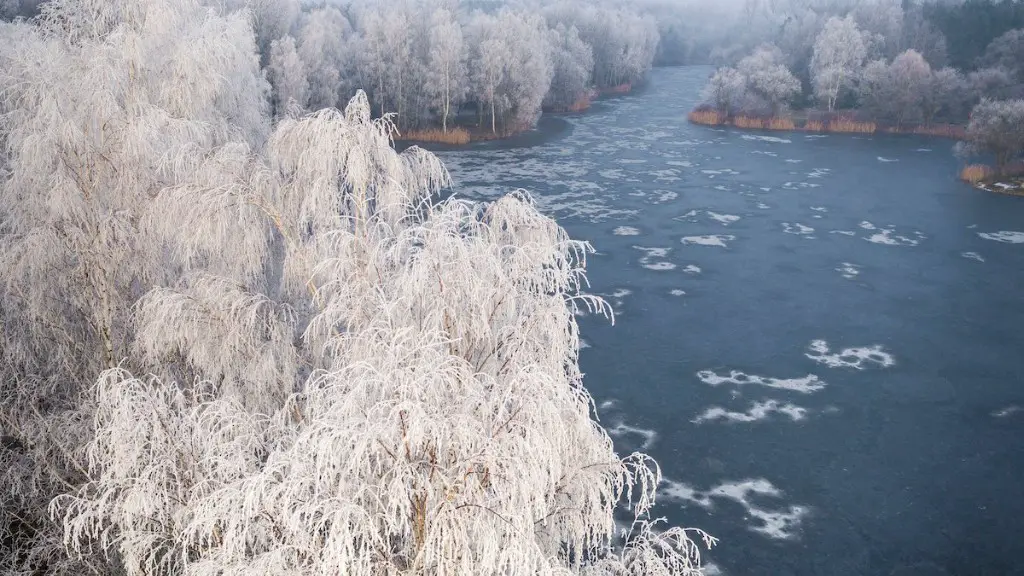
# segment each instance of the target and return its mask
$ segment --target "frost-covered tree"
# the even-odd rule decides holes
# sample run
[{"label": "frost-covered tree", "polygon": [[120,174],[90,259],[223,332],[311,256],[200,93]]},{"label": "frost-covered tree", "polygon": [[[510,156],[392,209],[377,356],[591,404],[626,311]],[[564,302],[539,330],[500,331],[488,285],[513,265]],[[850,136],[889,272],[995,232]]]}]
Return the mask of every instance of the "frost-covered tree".
[{"label": "frost-covered tree", "polygon": [[438,111],[441,118],[443,131],[447,132],[449,118],[461,103],[467,90],[468,74],[466,63],[466,51],[461,28],[451,12],[441,7],[431,13],[429,37],[429,58],[427,68],[426,88],[434,109]]},{"label": "frost-covered tree", "polygon": [[997,174],[1002,174],[1008,164],[1024,151],[1024,100],[1005,100],[1001,101],[984,99],[971,111],[971,118],[966,131],[965,145],[960,149],[966,153],[976,153],[987,152],[992,154],[995,160]]},{"label": "frost-covered tree", "polygon": [[989,67],[976,70],[968,74],[967,80],[974,95],[975,104],[981,99],[999,99],[1006,98],[1014,82],[1012,75],[1009,71],[1001,67]]},{"label": "frost-covered tree", "polygon": [[1006,70],[1011,73],[1018,82],[1024,82],[1024,29],[1015,29],[1006,32],[992,41],[986,49],[982,62],[989,67],[998,67]]},{"label": "frost-covered tree", "polygon": [[559,22],[549,33],[553,65],[553,77],[551,86],[544,100],[544,105],[556,110],[567,110],[588,93],[594,65],[594,61],[591,47],[581,39],[575,26],[567,28]]},{"label": "frost-covered tree", "polygon": [[712,75],[702,93],[702,100],[713,107],[727,117],[740,110],[748,98],[746,91],[746,79],[734,68],[725,67],[719,69]]},{"label": "frost-covered tree", "polygon": [[323,108],[336,107],[342,94],[350,96],[354,88],[350,85],[354,79],[355,57],[351,48],[353,31],[346,17],[336,7],[327,6],[311,10],[302,17],[297,39],[297,53],[303,64],[308,81],[308,108],[315,111]]},{"label": "frost-covered tree", "polygon": [[305,66],[297,51],[294,38],[287,35],[282,38],[274,40],[271,45],[268,69],[268,75],[272,88],[273,99],[272,100],[275,116],[282,116],[290,109],[294,107],[305,110],[309,91],[309,81]]},{"label": "frost-covered tree", "polygon": [[[884,61],[873,61],[863,68],[859,88],[862,105],[867,109],[899,126],[904,122],[923,119],[926,93],[937,88],[934,84],[930,67],[921,55],[912,49],[899,54],[888,66]],[[941,99],[938,93],[929,96],[936,102]]]},{"label": "frost-covered tree", "polygon": [[811,75],[815,96],[826,105],[829,111],[833,110],[842,90],[853,85],[867,55],[867,49],[861,32],[852,18],[848,17],[844,18],[832,17],[827,22],[815,41],[813,55],[811,62]]},{"label": "frost-covered tree", "polygon": [[766,104],[771,115],[776,115],[795,97],[800,93],[801,86],[799,80],[782,64],[783,58],[781,52],[775,46],[767,45],[758,48],[750,55],[742,59],[737,66],[737,70],[745,79],[747,91]]},{"label": "frost-covered tree", "polygon": [[4,505],[0,511],[0,530],[20,525],[18,535],[2,539],[0,572],[27,573],[30,566],[56,573],[82,574],[90,568],[66,560],[59,533],[45,514],[46,499],[85,480],[83,445],[91,436],[91,402],[82,394],[100,373],[132,355],[136,332],[132,309],[146,289],[175,282],[181,273],[197,263],[244,281],[263,267],[243,255],[266,238],[238,224],[255,213],[213,192],[202,206],[221,217],[211,227],[191,227],[189,214],[201,204],[181,192],[185,182],[204,178],[215,191],[222,181],[217,169],[236,151],[263,146],[269,130],[266,83],[262,78],[251,28],[244,15],[217,16],[193,1],[52,0],[44,5],[38,21],[13,26],[0,51],[0,110],[5,165],[0,176],[0,262],[5,278],[0,287],[0,436],[11,436],[19,448],[13,469],[4,468]]},{"label": "frost-covered tree", "polygon": [[950,66],[933,71],[928,87],[923,90],[921,104],[924,123],[928,124],[940,117],[955,121],[967,116],[966,112],[967,104],[970,98],[967,82],[963,74]]}]

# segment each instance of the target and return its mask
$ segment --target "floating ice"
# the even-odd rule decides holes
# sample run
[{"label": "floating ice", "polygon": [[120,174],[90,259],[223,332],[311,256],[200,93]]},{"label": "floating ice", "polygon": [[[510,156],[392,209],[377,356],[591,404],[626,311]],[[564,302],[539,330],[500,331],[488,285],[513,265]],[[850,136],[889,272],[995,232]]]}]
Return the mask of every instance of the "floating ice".
[{"label": "floating ice", "polygon": [[816,206],[812,206],[811,205],[810,210],[821,213],[828,212],[828,210],[826,207]]},{"label": "floating ice", "polygon": [[893,234],[893,229],[886,229],[878,232],[869,237],[863,238],[870,242],[878,244],[894,246],[900,245],[913,246],[917,246],[920,241],[903,236]]},{"label": "floating ice", "polygon": [[843,262],[841,267],[835,269],[836,271],[841,273],[844,278],[848,279],[852,279],[859,275],[860,271],[859,270],[860,266],[847,262]]},{"label": "floating ice", "polygon": [[820,178],[827,175],[831,170],[827,168],[815,168],[806,175],[810,178]]},{"label": "floating ice", "polygon": [[684,245],[688,245],[692,244],[706,246],[716,246],[725,248],[727,247],[726,242],[735,240],[735,236],[729,235],[706,235],[704,236],[692,236],[684,237],[680,240]]},{"label": "floating ice", "polygon": [[714,212],[708,211],[707,214],[712,220],[719,222],[724,225],[728,225],[737,221],[741,219],[739,216],[727,214],[719,214]]},{"label": "floating ice", "polygon": [[809,346],[809,351],[805,355],[816,362],[832,368],[849,367],[859,370],[865,369],[867,364],[874,364],[883,368],[887,368],[896,364],[893,356],[883,350],[881,345],[855,348],[847,348],[837,353],[831,353],[829,345],[823,340],[813,340]]},{"label": "floating ice", "polygon": [[932,150],[933,149],[925,148],[919,148],[914,150],[917,152],[931,152]]},{"label": "floating ice", "polygon": [[608,296],[612,298],[619,299],[632,294],[632,290],[621,288],[613,292]]},{"label": "floating ice", "polygon": [[976,252],[964,252],[960,255],[965,258],[970,259],[976,260],[980,262],[985,262],[984,258],[980,254]]},{"label": "floating ice", "polygon": [[710,370],[705,370],[697,373],[698,378],[703,382],[712,386],[718,386],[724,384],[730,384],[743,385],[752,384],[807,394],[823,389],[827,384],[820,380],[816,375],[810,374],[802,378],[782,379],[747,374],[743,372],[734,370],[727,376],[720,375]]},{"label": "floating ice", "polygon": [[757,208],[762,209],[770,209],[770,206],[766,204],[758,202],[760,203],[757,204]]},{"label": "floating ice", "polygon": [[803,162],[803,160],[797,159],[786,159],[785,162],[794,164]]},{"label": "floating ice", "polygon": [[729,421],[746,423],[764,420],[774,412],[784,414],[794,421],[803,420],[806,416],[807,410],[803,408],[790,403],[781,403],[775,400],[754,403],[747,412],[737,412],[729,411],[724,408],[716,406],[709,408],[691,422],[698,424],[709,421],[725,419]]},{"label": "floating ice", "polygon": [[791,141],[786,139],[770,136],[745,134],[740,137],[745,140],[758,141],[770,142],[775,143],[791,143]]},{"label": "floating ice", "polygon": [[804,506],[792,505],[783,511],[773,511],[758,507],[752,501],[751,496],[781,498],[784,494],[766,479],[750,479],[737,482],[725,482],[705,492],[699,491],[684,483],[664,479],[658,494],[666,499],[684,502],[691,502],[708,509],[713,508],[713,498],[724,498],[741,504],[746,510],[748,517],[758,520],[759,524],[748,528],[767,537],[780,540],[789,540],[795,538],[802,521],[809,514],[810,509]]},{"label": "floating ice", "polygon": [[838,234],[848,236],[855,236],[856,232],[852,231],[838,230],[834,230],[829,232],[832,234]]},{"label": "floating ice", "polygon": [[1008,231],[998,231],[1000,232],[988,233],[978,233],[979,236],[984,239],[1006,243],[1019,244],[1024,242],[1024,232]]},{"label": "floating ice", "polygon": [[615,437],[622,437],[630,434],[639,436],[643,438],[642,449],[649,449],[657,438],[657,434],[654,430],[644,429],[633,427],[621,422],[618,425],[607,430],[608,434]]},{"label": "floating ice", "polygon": [[635,236],[640,234],[640,230],[634,227],[626,226],[619,226],[613,230],[612,234],[619,236]]},{"label": "floating ice", "polygon": [[586,341],[580,338],[579,345],[580,350],[591,348],[591,345]]},{"label": "floating ice", "polygon": [[755,150],[751,152],[753,153],[751,154],[759,154],[772,157],[777,157],[778,155],[777,153],[768,151]]},{"label": "floating ice", "polygon": [[617,401],[613,399],[602,401],[598,408],[603,410],[612,408],[616,405]]},{"label": "floating ice", "polygon": [[683,270],[684,273],[691,274],[699,274],[703,271],[701,268],[695,265],[687,265]]},{"label": "floating ice", "polygon": [[878,161],[885,163],[898,162],[898,160],[896,159],[891,159],[880,156],[877,157]]},{"label": "floating ice", "polygon": [[671,166],[686,167],[692,167],[693,163],[689,161],[667,161],[664,163]]},{"label": "floating ice", "polygon": [[676,199],[678,197],[678,193],[673,191],[662,191],[655,202],[660,203]]},{"label": "floating ice", "polygon": [[790,234],[808,236],[814,233],[814,228],[798,223],[790,224],[792,223],[784,222],[782,224],[784,232]]},{"label": "floating ice", "polygon": [[645,268],[656,271],[666,271],[675,269],[677,267],[676,264],[669,262],[657,262],[653,263],[644,263],[641,265]]},{"label": "floating ice", "polygon": [[998,418],[1004,418],[1018,412],[1024,411],[1024,408],[1016,405],[1012,405],[1005,408],[992,412],[992,416]]},{"label": "floating ice", "polygon": [[674,296],[683,296],[687,293],[683,290],[679,289],[674,289],[670,291],[670,294]]},{"label": "floating ice", "polygon": [[859,225],[861,229],[868,230],[877,230],[876,226],[871,223],[867,221],[862,221]]}]

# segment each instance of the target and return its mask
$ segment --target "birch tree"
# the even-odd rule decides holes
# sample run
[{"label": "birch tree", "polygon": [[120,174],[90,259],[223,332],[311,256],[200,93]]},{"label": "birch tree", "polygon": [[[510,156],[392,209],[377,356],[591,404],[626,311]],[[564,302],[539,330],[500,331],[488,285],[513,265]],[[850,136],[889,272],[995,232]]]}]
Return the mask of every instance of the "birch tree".
[{"label": "birch tree", "polygon": [[719,69],[712,75],[702,93],[702,100],[712,106],[726,117],[729,117],[740,110],[747,99],[746,88],[746,79],[734,68],[725,67]]},{"label": "birch tree", "polygon": [[854,20],[850,17],[842,18],[832,17],[827,22],[815,41],[810,69],[815,96],[826,105],[829,111],[834,110],[841,91],[853,85],[867,55],[864,39]]},{"label": "birch tree", "polygon": [[430,18],[428,75],[426,81],[426,87],[434,107],[440,111],[443,132],[447,133],[449,119],[453,110],[461,103],[467,87],[468,75],[466,64],[466,50],[460,25],[455,21],[452,13],[442,8],[438,8],[432,13]]},{"label": "birch tree", "polygon": [[335,7],[328,6],[312,10],[304,16],[298,35],[297,52],[304,66],[308,80],[308,107],[313,110],[338,106],[340,97],[344,92],[348,98],[352,93],[349,89],[354,79],[354,55],[351,48],[353,30],[346,17]]}]

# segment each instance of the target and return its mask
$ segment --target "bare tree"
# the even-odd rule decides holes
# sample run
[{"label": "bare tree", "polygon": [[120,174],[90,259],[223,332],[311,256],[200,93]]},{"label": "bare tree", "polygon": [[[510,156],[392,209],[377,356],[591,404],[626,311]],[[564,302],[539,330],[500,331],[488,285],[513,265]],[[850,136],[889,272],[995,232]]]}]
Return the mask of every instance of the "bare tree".
[{"label": "bare tree", "polygon": [[831,17],[815,41],[811,67],[811,75],[816,97],[824,103],[829,111],[834,110],[841,91],[845,88],[853,85],[867,55],[867,49],[862,34],[851,17],[841,18]]}]

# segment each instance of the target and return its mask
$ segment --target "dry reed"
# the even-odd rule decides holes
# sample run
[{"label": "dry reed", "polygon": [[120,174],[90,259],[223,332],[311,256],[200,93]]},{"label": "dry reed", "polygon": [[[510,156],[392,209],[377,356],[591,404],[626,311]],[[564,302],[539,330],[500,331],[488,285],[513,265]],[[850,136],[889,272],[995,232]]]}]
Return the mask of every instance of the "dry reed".
[{"label": "dry reed", "polygon": [[725,116],[713,109],[703,109],[701,110],[693,110],[687,115],[690,122],[697,124],[717,126],[725,123]]},{"label": "dry reed", "polygon": [[863,122],[857,121],[852,118],[840,117],[828,123],[828,131],[839,133],[859,133],[868,134],[873,133],[877,130],[877,126],[875,122]]},{"label": "dry reed", "polygon": [[462,145],[467,144],[472,140],[469,131],[461,127],[457,127],[448,130],[447,132],[437,128],[421,130],[411,130],[395,135],[395,139],[401,141],[422,142],[441,143],[455,145]]}]

